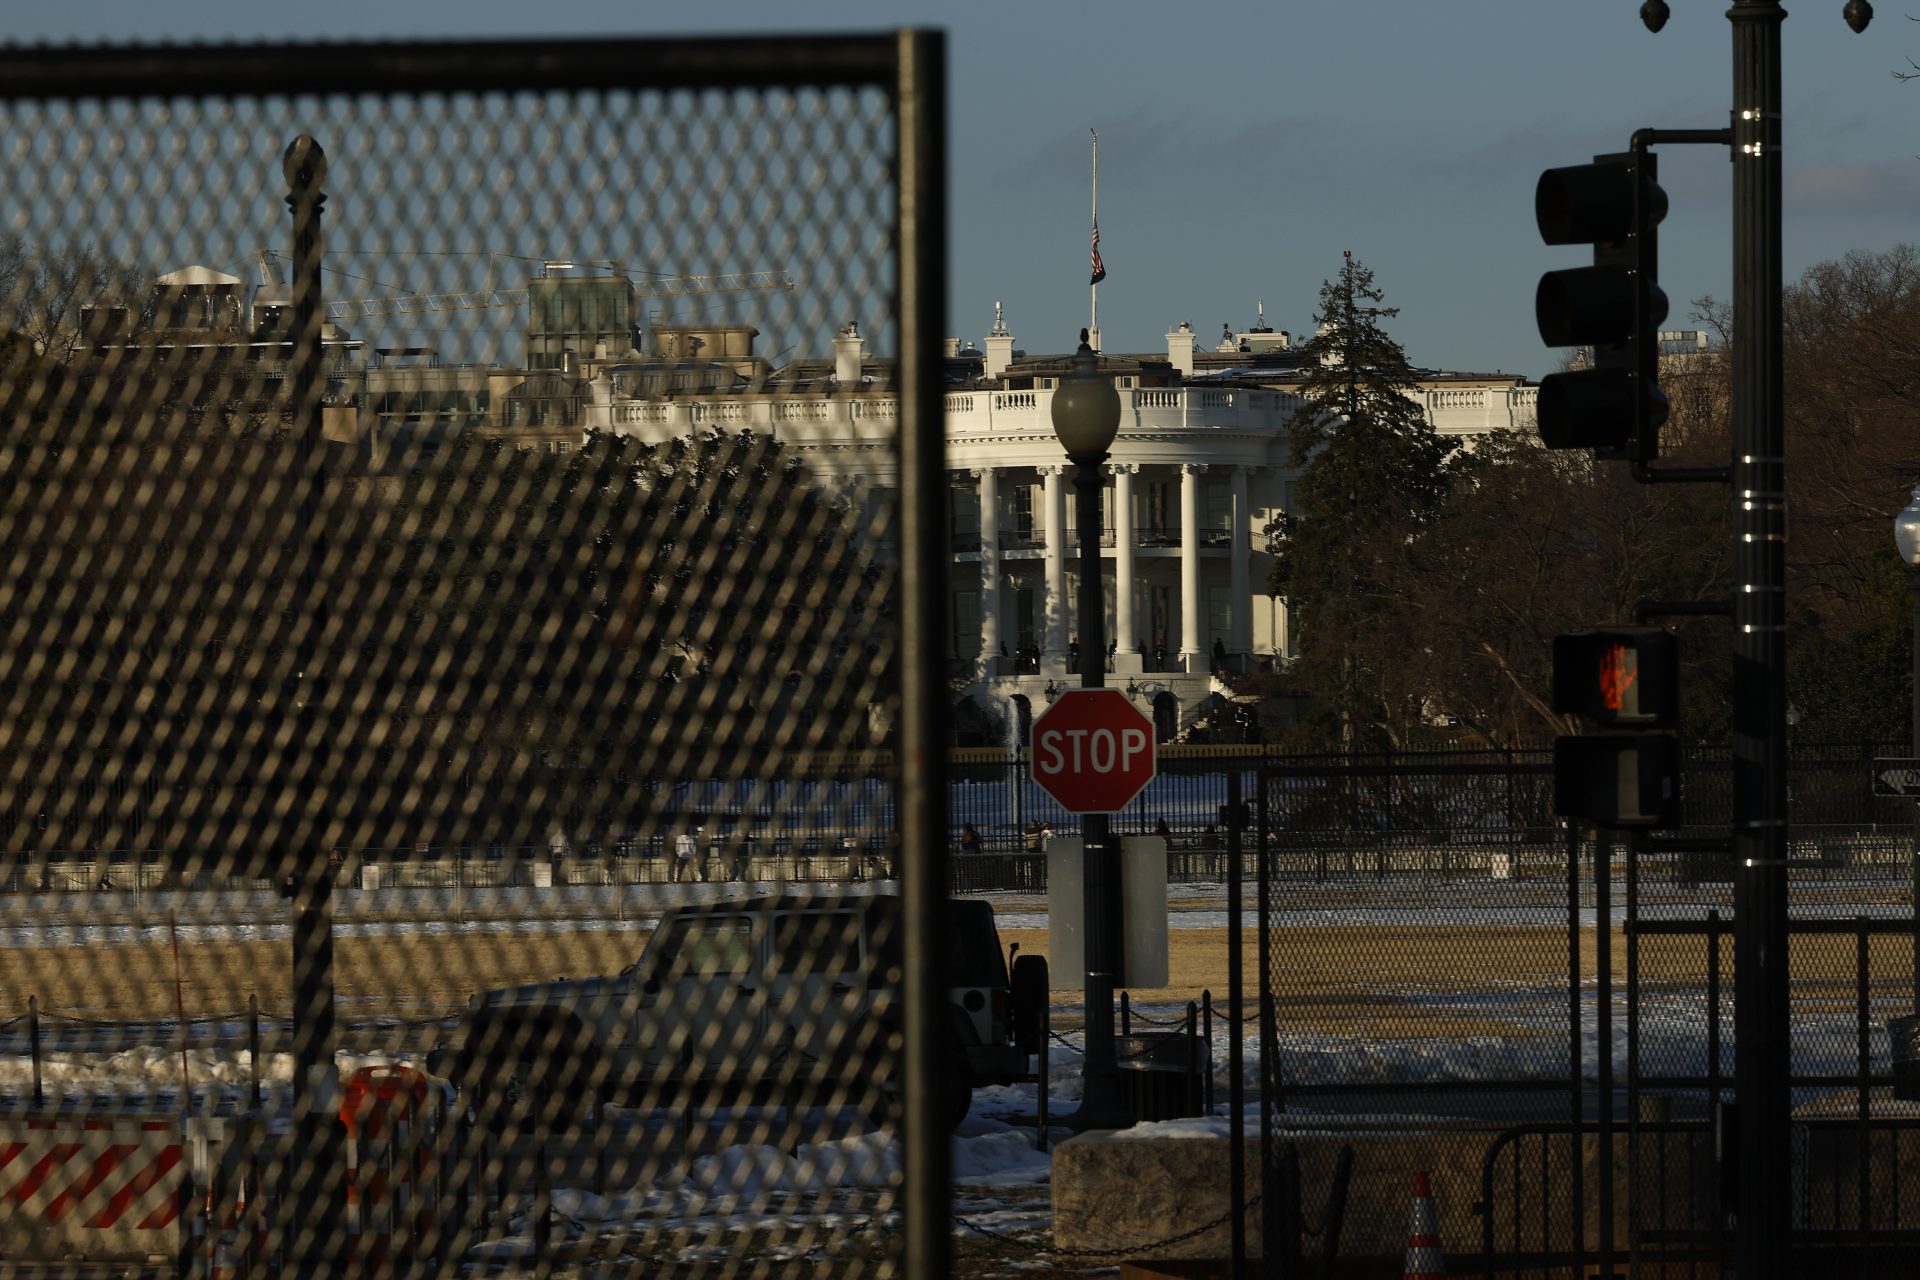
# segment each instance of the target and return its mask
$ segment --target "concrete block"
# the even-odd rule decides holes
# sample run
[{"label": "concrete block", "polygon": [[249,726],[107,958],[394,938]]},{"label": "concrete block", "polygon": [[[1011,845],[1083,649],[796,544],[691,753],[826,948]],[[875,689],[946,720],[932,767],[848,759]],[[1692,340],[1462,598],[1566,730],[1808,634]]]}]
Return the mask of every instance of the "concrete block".
[{"label": "concrete block", "polygon": [[[1076,1136],[1056,1148],[1052,1173],[1054,1244],[1061,1250],[1129,1250],[1120,1257],[1179,1260],[1225,1257],[1229,1248],[1228,1143],[1226,1136],[1131,1137],[1102,1132]],[[1300,1150],[1305,1218],[1316,1226],[1322,1219],[1332,1169],[1343,1144],[1354,1147],[1354,1159],[1340,1249],[1342,1258],[1404,1256],[1414,1172],[1428,1170],[1434,1189],[1443,1249],[1477,1253],[1481,1228],[1471,1209],[1478,1193],[1480,1162],[1493,1131],[1474,1128],[1407,1133],[1313,1129],[1289,1134]],[[1249,1197],[1261,1193],[1258,1134],[1248,1133],[1245,1183]],[[1248,1214],[1249,1251],[1261,1254],[1261,1206],[1256,1204]],[[1159,1242],[1217,1221],[1197,1237],[1167,1246]]]}]

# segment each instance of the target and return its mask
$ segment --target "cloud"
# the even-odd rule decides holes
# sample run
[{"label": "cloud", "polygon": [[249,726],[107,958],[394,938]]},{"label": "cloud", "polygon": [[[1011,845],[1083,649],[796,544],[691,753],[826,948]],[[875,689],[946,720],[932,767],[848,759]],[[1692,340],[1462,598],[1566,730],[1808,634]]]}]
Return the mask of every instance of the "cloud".
[{"label": "cloud", "polygon": [[1920,160],[1907,160],[1888,165],[1850,164],[1816,166],[1787,175],[1784,185],[1784,203],[1788,209],[1803,212],[1850,214],[1910,213],[1920,198]]}]

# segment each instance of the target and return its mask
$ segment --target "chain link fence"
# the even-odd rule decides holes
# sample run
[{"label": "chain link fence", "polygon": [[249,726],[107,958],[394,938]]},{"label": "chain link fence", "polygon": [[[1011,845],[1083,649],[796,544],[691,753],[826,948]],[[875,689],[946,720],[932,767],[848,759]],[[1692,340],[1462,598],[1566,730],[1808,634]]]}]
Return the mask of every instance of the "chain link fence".
[{"label": "chain link fence", "polygon": [[[933,680],[914,637],[941,633],[917,511],[940,460],[932,325],[944,307],[938,38],[37,50],[0,53],[9,214],[0,234],[0,910],[9,974],[0,1008],[11,1060],[0,1127],[145,1128],[139,1160],[81,1142],[30,1177],[0,1168],[8,1258],[178,1254],[200,1273],[591,1265],[612,1274],[751,1275],[803,1264],[868,1275],[942,1270],[945,1136],[928,1128],[971,1084],[940,990],[938,778],[902,775],[930,732]],[[728,818],[730,788],[781,786],[782,818],[751,847]],[[837,758],[885,750],[868,786],[823,785]],[[84,1249],[41,1203],[54,1185],[94,1223]],[[851,885],[784,873],[818,849]],[[967,1025],[973,1059],[991,1059],[995,1027]]]},{"label": "chain link fence", "polygon": [[[1270,1162],[1283,1152],[1302,1169],[1297,1188],[1327,1188],[1343,1148],[1354,1150],[1356,1186],[1431,1173],[1445,1238],[1459,1253],[1478,1248],[1488,1274],[1563,1274],[1633,1253],[1679,1266],[1709,1266],[1725,1249],[1730,1163],[1722,1104],[1733,1101],[1736,906],[1726,844],[1728,764],[1724,753],[1693,748],[1684,773],[1685,828],[1631,839],[1563,828],[1552,816],[1549,753],[1268,758],[1261,772],[1262,1109]],[[1920,1242],[1899,1190],[1911,1180],[1912,1127],[1894,1093],[1887,1021],[1914,1009],[1915,937],[1911,802],[1875,796],[1874,759],[1905,754],[1891,743],[1798,747],[1792,763],[1790,1077],[1795,1102],[1797,1238],[1806,1247],[1899,1252]],[[1396,1197],[1375,1193],[1353,1199],[1342,1251],[1387,1257],[1402,1220]],[[1267,1229],[1280,1232],[1319,1211],[1314,1203],[1268,1203]]]}]

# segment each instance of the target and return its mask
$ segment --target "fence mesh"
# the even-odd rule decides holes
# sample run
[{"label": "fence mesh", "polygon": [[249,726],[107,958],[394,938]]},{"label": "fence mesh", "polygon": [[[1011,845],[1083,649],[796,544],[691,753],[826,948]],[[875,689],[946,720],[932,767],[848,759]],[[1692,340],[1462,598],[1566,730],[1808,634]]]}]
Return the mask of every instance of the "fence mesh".
[{"label": "fence mesh", "polygon": [[[451,1271],[479,1260],[571,1256],[639,1274],[759,1274],[802,1259],[848,1274],[886,1273],[899,1250],[900,939],[891,759],[856,755],[889,745],[900,715],[898,105],[886,75],[835,74],[778,47],[739,45],[650,89],[644,46],[624,87],[597,68],[571,87],[564,46],[479,89],[363,88],[353,51],[281,49],[155,57],[136,97],[103,82],[0,101],[9,200],[0,253],[0,774],[8,1054],[34,1063],[3,1086],[15,1109],[260,1117],[271,1138],[231,1160],[247,1206],[177,1227],[199,1247],[326,1270],[371,1249]],[[40,1246],[22,1207],[4,1252]],[[259,91],[277,68],[309,89]]]},{"label": "fence mesh", "polygon": [[[1355,1149],[1355,1177],[1431,1172],[1444,1236],[1500,1274],[1574,1275],[1607,1255],[1705,1267],[1725,1253],[1731,1171],[1716,1104],[1734,1101],[1735,891],[1726,837],[1729,765],[1723,752],[1691,749],[1683,781],[1687,827],[1640,838],[1561,829],[1551,814],[1551,767],[1544,753],[1268,758],[1262,768],[1263,1123],[1272,1151],[1292,1150],[1302,1169],[1301,1222],[1319,1212],[1307,1191],[1328,1186],[1341,1147]],[[1905,1105],[1896,1100],[1887,1022],[1913,1009],[1915,953],[1910,803],[1874,796],[1874,759],[1901,754],[1897,746],[1841,744],[1797,748],[1790,772],[1795,820],[1790,846],[1791,1036],[1797,1243],[1813,1249],[1889,1251],[1920,1241],[1902,1198],[1914,1136]],[[1348,1254],[1389,1254],[1398,1222],[1373,1195],[1352,1202],[1340,1248]],[[1269,1229],[1287,1230],[1289,1205],[1266,1206]]]}]

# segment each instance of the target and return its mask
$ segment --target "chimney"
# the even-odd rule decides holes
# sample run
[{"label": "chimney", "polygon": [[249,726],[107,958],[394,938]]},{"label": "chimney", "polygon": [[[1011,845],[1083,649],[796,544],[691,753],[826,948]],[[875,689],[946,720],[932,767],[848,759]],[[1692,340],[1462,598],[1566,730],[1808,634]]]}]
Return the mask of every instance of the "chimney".
[{"label": "chimney", "polygon": [[1166,334],[1167,345],[1170,362],[1183,377],[1192,378],[1194,369],[1195,335],[1189,322],[1182,322],[1177,329]]},{"label": "chimney", "polygon": [[986,339],[986,355],[983,371],[985,377],[991,379],[1000,377],[1012,365],[1014,349],[1014,338],[1005,324],[1001,302],[995,301],[995,322]]},{"label": "chimney", "polygon": [[862,376],[863,358],[863,342],[859,334],[856,322],[850,321],[834,339],[835,371],[836,381],[843,385],[859,385]]}]

